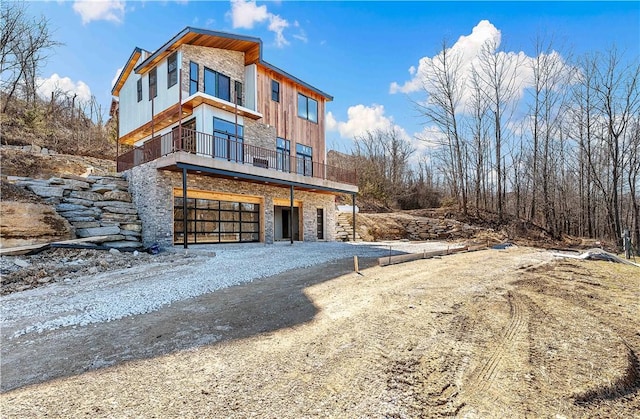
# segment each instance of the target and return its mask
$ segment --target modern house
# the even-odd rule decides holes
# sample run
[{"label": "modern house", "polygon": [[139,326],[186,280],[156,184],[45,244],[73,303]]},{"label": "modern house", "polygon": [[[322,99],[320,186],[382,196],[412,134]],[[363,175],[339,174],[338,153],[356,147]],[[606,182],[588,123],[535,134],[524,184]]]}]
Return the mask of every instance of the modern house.
[{"label": "modern house", "polygon": [[119,123],[119,143],[130,150],[118,156],[117,171],[126,171],[133,199],[143,224],[143,242],[147,245],[158,242],[161,246],[227,242],[272,242],[280,240],[335,240],[335,194],[351,194],[354,200],[357,191],[355,170],[326,166],[325,131],[325,103],[333,99],[330,95],[263,60],[261,39],[187,27],[154,52],[135,48],[111,91],[118,101]]}]

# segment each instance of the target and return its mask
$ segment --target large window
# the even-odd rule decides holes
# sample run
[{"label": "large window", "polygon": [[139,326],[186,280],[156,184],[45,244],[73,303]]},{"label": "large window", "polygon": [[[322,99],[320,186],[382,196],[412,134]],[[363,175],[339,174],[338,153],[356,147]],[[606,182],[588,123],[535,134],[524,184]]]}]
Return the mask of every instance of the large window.
[{"label": "large window", "polygon": [[173,86],[177,83],[178,75],[177,56],[177,52],[175,52],[168,57],[167,74],[167,88],[171,88]]},{"label": "large window", "polygon": [[138,102],[142,101],[143,94],[142,89],[142,80],[141,78],[137,80],[137,100]]},{"label": "large window", "polygon": [[214,96],[227,101],[230,101],[230,78],[222,74],[205,67],[204,72],[204,92],[209,95]]},{"label": "large window", "polygon": [[215,117],[213,118],[214,150],[214,157],[223,158],[232,161],[239,162],[243,162],[243,126],[234,124],[234,123]]},{"label": "large window", "polygon": [[199,66],[198,64],[194,62],[190,62],[190,76],[189,91],[189,95],[192,95],[198,92],[199,70]]},{"label": "large window", "polygon": [[[187,198],[187,243],[253,242],[260,241],[260,204],[249,203]],[[183,199],[177,196],[174,201],[174,243],[183,243],[184,237]]]},{"label": "large window", "polygon": [[272,96],[272,100],[276,102],[280,102],[280,84],[279,82],[275,80],[271,80]]},{"label": "large window", "polygon": [[312,168],[312,147],[301,144],[296,144],[297,169],[297,173],[307,176],[312,176],[313,169]]},{"label": "large window", "polygon": [[153,99],[153,98],[157,97],[157,70],[158,69],[154,68],[149,72],[149,100]]},{"label": "large window", "polygon": [[277,138],[276,144],[277,148],[277,170],[288,172],[290,171],[290,141],[282,138]]},{"label": "large window", "polygon": [[317,101],[313,99],[299,93],[298,96],[298,116],[300,117],[317,123],[318,119],[318,105]]}]

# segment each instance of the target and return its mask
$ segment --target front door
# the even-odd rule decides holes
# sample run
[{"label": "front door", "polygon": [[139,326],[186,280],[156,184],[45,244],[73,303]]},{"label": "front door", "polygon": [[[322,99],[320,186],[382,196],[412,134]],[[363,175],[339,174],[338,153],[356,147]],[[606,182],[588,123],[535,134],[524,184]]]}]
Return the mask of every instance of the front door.
[{"label": "front door", "polygon": [[290,239],[291,237],[289,230],[289,224],[290,210],[283,209],[282,212],[282,238],[285,239]]}]

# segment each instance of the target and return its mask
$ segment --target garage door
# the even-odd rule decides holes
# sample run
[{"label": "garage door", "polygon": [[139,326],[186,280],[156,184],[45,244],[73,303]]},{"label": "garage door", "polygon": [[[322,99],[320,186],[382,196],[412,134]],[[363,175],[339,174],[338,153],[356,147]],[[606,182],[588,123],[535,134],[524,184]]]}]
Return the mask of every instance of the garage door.
[{"label": "garage door", "polygon": [[[187,243],[220,243],[243,242],[258,242],[260,238],[260,204],[250,203],[194,198],[187,198]],[[183,229],[183,197],[174,197],[174,242],[179,244],[184,242]]]}]

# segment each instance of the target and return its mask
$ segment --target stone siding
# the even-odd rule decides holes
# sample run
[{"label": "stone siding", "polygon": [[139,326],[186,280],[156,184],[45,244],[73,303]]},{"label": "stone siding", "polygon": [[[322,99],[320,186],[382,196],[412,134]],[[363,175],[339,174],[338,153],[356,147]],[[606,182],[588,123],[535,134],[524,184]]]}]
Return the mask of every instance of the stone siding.
[{"label": "stone siding", "polygon": [[247,118],[244,118],[244,142],[247,144],[256,146],[276,151],[276,128]]},{"label": "stone siding", "polygon": [[[244,73],[244,53],[237,51],[190,45],[185,45],[182,45],[182,87],[183,91],[189,92],[190,73],[190,62],[192,61],[199,64],[199,91],[204,92],[204,67],[225,75],[231,77],[231,102],[234,102],[235,92],[234,81],[239,81],[245,86]],[[244,102],[244,90],[243,88],[243,104]]]},{"label": "stone siding", "polygon": [[[154,161],[134,168],[125,173],[130,183],[130,190],[133,200],[136,204],[143,228],[142,241],[147,246],[156,243],[163,247],[173,246],[173,188],[182,188],[182,176],[181,172],[161,171],[157,170]],[[261,229],[264,243],[274,243],[274,199],[289,199],[290,189],[266,185],[192,174],[190,173],[187,180],[188,189],[244,195],[263,198],[264,205],[260,208],[263,213]],[[317,241],[317,229],[316,208],[323,208],[325,217],[324,225],[326,241],[335,241],[335,228],[336,220],[335,201],[333,195],[294,190],[294,199],[302,202],[303,230],[304,241]]]},{"label": "stone siding", "polygon": [[155,160],[149,163],[137,166],[125,172],[125,176],[129,181],[129,191],[138,210],[138,215],[142,222],[142,241],[146,247],[156,243],[163,247],[173,246],[173,192],[166,176],[166,172],[157,170]]}]

